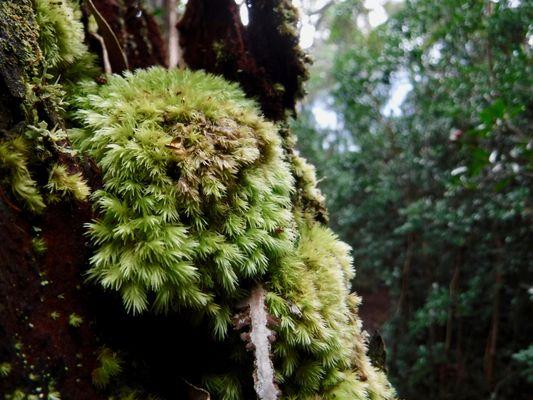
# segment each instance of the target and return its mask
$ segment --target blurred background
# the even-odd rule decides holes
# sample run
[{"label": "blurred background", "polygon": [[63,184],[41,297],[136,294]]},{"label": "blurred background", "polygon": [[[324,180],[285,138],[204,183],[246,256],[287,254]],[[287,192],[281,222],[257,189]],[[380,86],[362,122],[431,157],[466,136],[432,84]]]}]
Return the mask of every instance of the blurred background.
[{"label": "blurred background", "polygon": [[[402,399],[533,399],[533,241],[531,193],[533,175],[532,88],[533,1],[522,0],[343,0],[293,0],[300,11],[300,45],[313,57],[307,99],[299,105],[299,116],[291,125],[298,137],[300,152],[316,166],[320,185],[327,198],[331,226],[353,249],[357,272],[353,287],[363,298],[361,314],[370,337],[370,353],[385,366]],[[170,66],[179,62],[176,33],[172,28],[185,6],[184,0],[145,1],[166,29]],[[237,0],[244,25],[248,19],[246,0]]]},{"label": "blurred background", "polygon": [[387,1],[383,0],[299,1],[302,12],[301,43],[314,58],[306,103],[301,104],[299,119],[293,122],[302,154],[315,164],[327,200],[332,228],[353,247],[357,272],[353,288],[363,297],[362,318],[372,338],[369,349],[386,359],[390,377],[403,399],[533,399],[533,242],[531,198],[533,136],[532,131],[532,87],[533,1],[446,0]]}]

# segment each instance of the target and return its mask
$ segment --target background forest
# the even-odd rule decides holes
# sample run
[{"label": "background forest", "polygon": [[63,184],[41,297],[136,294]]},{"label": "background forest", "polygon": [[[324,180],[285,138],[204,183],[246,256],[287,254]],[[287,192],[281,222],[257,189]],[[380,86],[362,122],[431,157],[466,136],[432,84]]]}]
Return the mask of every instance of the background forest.
[{"label": "background forest", "polygon": [[301,152],[316,165],[321,188],[326,194],[331,224],[354,249],[357,273],[353,284],[364,300],[362,314],[366,329],[380,331],[386,345],[388,372],[401,397],[408,399],[530,399],[533,392],[532,302],[533,242],[531,223],[532,152],[531,59],[533,3],[529,1],[445,0],[375,1],[348,1],[306,3],[302,40],[314,57],[309,96],[293,126],[298,135]]}]

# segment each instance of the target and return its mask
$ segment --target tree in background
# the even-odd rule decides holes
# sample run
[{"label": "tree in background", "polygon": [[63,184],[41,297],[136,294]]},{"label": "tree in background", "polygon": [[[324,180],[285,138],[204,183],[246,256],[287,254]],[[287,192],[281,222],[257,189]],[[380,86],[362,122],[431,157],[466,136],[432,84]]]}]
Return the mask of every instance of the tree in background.
[{"label": "tree in background", "polygon": [[[367,24],[361,2],[345,1],[329,7],[322,19],[330,33],[326,41],[318,44],[315,53],[333,61],[329,72],[323,59],[318,63],[325,78],[310,87],[312,99],[332,98],[331,106],[342,123],[328,128],[318,127],[312,113],[318,102],[303,104],[302,117],[295,125],[302,153],[315,163],[327,198],[333,226],[354,249],[358,271],[356,288],[387,286],[394,299],[388,322],[383,328],[388,350],[388,366],[402,398],[460,399],[527,399],[531,392],[532,283],[533,273],[531,194],[532,175],[531,40],[532,4],[525,1],[442,1],[416,0],[386,4],[390,17],[386,23],[373,28]],[[390,96],[406,95],[400,106]]]}]

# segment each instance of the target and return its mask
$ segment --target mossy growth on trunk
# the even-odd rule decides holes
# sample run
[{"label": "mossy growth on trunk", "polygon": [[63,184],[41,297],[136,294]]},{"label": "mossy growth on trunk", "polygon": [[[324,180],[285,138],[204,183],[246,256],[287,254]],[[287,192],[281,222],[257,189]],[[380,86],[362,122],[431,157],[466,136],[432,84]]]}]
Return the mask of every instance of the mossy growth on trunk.
[{"label": "mossy growth on trunk", "polygon": [[[212,339],[221,346],[234,347],[235,359],[221,360],[229,367],[200,377],[193,383],[207,387],[214,399],[236,400],[249,398],[253,371],[243,345],[231,328],[241,303],[258,284],[266,291],[266,310],[277,322],[272,328],[278,336],[271,345],[275,379],[283,399],[329,399],[389,400],[395,395],[383,372],[372,366],[366,354],[365,336],[356,312],[360,299],[349,291],[354,273],[350,251],[323,222],[327,219],[322,195],[317,187],[313,168],[297,155],[289,133],[263,118],[256,104],[245,96],[237,84],[203,72],[152,68],[116,75],[94,82],[93,56],[87,50],[77,4],[68,0],[47,0],[23,1],[19,4],[0,1],[0,18],[10,13],[17,17],[13,29],[2,23],[1,29],[12,35],[14,47],[0,49],[2,76],[6,71],[5,55],[13,50],[20,65],[15,80],[9,82],[12,95],[20,98],[24,124],[0,136],[0,183],[29,213],[40,213],[60,201],[93,201],[96,219],[86,226],[92,252],[86,277],[101,289],[117,293],[133,319],[154,313],[170,320],[193,314],[209,326]],[[103,398],[147,398],[158,388],[144,387],[133,377],[150,375],[145,370],[151,363],[129,362],[130,356],[125,350],[115,350],[103,333],[98,339],[101,348],[91,377]],[[96,162],[97,189],[92,193],[80,171],[64,160],[73,160],[79,155]],[[71,313],[67,321],[71,329],[100,324]],[[46,252],[46,243],[35,237],[35,252]],[[17,389],[6,398],[34,395]],[[204,336],[189,345],[203,347]],[[3,364],[1,374],[10,374],[10,367]]]},{"label": "mossy growth on trunk", "polygon": [[198,72],[168,71],[157,67],[122,76],[112,76],[104,86],[87,85],[87,96],[77,98],[77,115],[82,129],[70,131],[73,141],[100,165],[104,186],[93,196],[102,216],[90,226],[91,237],[97,245],[90,275],[105,287],[120,290],[126,308],[135,314],[153,307],[160,311],[182,307],[193,307],[212,316],[216,334],[223,338],[230,322],[230,304],[243,296],[241,284],[244,279],[260,278],[271,268],[279,268],[280,261],[289,253],[295,236],[290,213],[291,176],[282,158],[279,138],[273,126],[258,116],[255,107],[238,88],[217,77]]},{"label": "mossy growth on trunk", "polygon": [[[148,311],[163,312],[191,308],[211,321],[214,335],[221,340],[225,338],[238,302],[246,296],[254,283],[260,282],[268,289],[267,302],[270,313],[279,319],[278,339],[274,344],[274,360],[278,381],[287,399],[323,398],[388,399],[393,397],[393,392],[382,373],[373,368],[366,358],[360,324],[356,312],[358,300],[349,290],[353,272],[348,246],[338,240],[334,234],[293,204],[295,185],[278,129],[260,116],[254,103],[247,99],[238,87],[215,76],[200,72],[152,68],[109,78],[106,85],[86,84],[75,102],[78,129],[70,130],[70,136],[80,151],[95,159],[102,171],[103,186],[92,195],[100,215],[88,228],[96,248],[88,275],[105,288],[120,292],[126,309],[133,314]],[[239,398],[239,378],[219,376],[207,382],[207,387],[219,391],[222,398]],[[306,195],[318,197],[313,171],[299,160],[294,166]]]},{"label": "mossy growth on trunk", "polygon": [[[80,12],[77,5],[69,0],[37,0],[32,1],[0,1],[0,74],[12,97],[19,100],[12,105],[13,114],[19,113],[24,122],[0,132],[0,182],[19,201],[21,206],[33,213],[40,214],[48,202],[70,197],[83,202],[90,191],[81,175],[65,165],[54,161],[60,152],[74,154],[61,143],[66,137],[61,129],[63,125],[64,100],[68,90],[81,77],[90,77],[94,73],[93,58],[84,43],[84,31],[80,19]],[[47,171],[39,183],[32,175],[43,170]]]}]

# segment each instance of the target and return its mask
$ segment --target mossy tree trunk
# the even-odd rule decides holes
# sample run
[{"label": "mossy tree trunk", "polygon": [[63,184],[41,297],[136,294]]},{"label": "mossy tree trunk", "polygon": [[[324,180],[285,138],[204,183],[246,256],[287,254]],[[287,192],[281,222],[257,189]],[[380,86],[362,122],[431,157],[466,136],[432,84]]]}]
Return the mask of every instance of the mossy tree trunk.
[{"label": "mossy tree trunk", "polygon": [[[0,395],[30,394],[36,387],[47,397],[59,392],[63,398],[80,400],[106,398],[93,385],[91,374],[98,364],[99,338],[102,331],[116,329],[110,335],[119,338],[148,321],[134,321],[122,315],[118,299],[92,290],[84,279],[89,257],[84,225],[94,216],[89,201],[63,200],[50,204],[39,214],[30,213],[5,187],[0,186],[0,365],[7,370],[7,379],[0,378]],[[293,111],[296,99],[301,93],[301,83],[305,76],[305,56],[298,50],[296,33],[287,25],[287,17],[294,18],[294,9],[284,0],[269,1],[255,0],[250,2],[251,23],[245,28],[240,21],[237,7],[232,0],[216,1],[190,0],[184,17],[178,25],[186,62],[192,69],[205,69],[241,83],[249,95],[258,99],[266,116],[277,121],[284,120],[287,112]],[[32,0],[0,0],[0,141],[24,134],[27,127],[43,121],[59,130],[65,129],[61,111],[33,81],[44,79],[44,62]],[[135,0],[93,0],[94,4],[114,32],[132,69],[165,64],[167,52],[155,21]],[[81,173],[94,189],[99,186],[99,171],[90,161],[77,159],[69,151],[69,143],[60,140],[57,148],[50,145],[50,156],[46,163],[60,162],[68,167],[70,173]],[[180,326],[155,318],[149,324],[189,346],[197,337],[180,331]],[[197,370],[208,361],[211,349],[206,348],[186,353]],[[35,163],[30,166],[31,175],[39,187],[45,186],[48,177],[43,164]],[[175,388],[168,389],[169,396],[198,396],[198,392],[183,384],[178,382]],[[102,44],[87,33],[86,40],[91,51],[102,56]],[[132,348],[149,333],[142,331],[128,343]],[[117,318],[123,318],[122,329],[109,328]],[[88,10],[82,1],[83,20],[87,26]],[[82,317],[82,323],[73,323],[76,316]],[[97,319],[103,322],[98,326],[92,322]],[[152,340],[161,339],[152,333]]]}]

